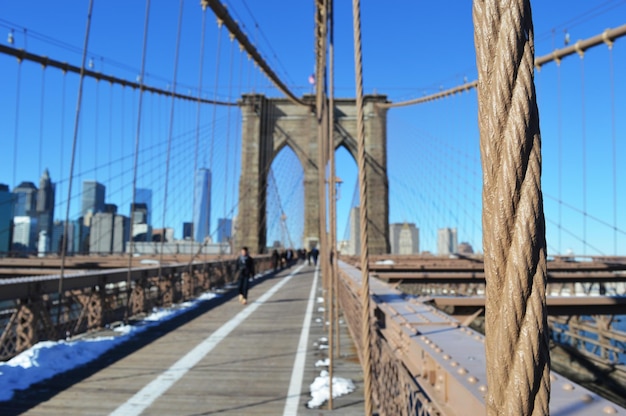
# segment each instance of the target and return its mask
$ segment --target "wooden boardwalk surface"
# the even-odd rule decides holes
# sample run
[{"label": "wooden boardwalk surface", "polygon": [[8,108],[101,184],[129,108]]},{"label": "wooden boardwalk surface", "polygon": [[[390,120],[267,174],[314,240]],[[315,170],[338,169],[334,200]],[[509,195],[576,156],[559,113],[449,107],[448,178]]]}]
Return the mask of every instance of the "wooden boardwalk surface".
[{"label": "wooden boardwalk surface", "polygon": [[[243,415],[321,415],[326,414],[363,415],[362,375],[352,343],[343,324],[341,332],[341,357],[336,360],[335,375],[353,380],[357,391],[335,400],[335,410],[309,409],[304,405],[310,399],[309,386],[320,372],[314,362],[327,357],[327,350],[319,348],[320,339],[326,335],[322,322],[320,279],[313,290],[314,270],[312,266],[295,266],[276,275],[259,279],[250,289],[249,304],[243,307],[238,301],[233,290],[159,326],[139,335],[90,364],[40,384],[24,392],[17,393],[13,401],[1,405],[0,414],[53,415],[106,415],[116,412],[122,415],[140,414],[149,415],[203,415],[220,414]],[[313,298],[310,330],[306,348],[301,388],[292,398],[287,397],[307,309]],[[294,410],[284,413],[288,400],[295,400]]]}]

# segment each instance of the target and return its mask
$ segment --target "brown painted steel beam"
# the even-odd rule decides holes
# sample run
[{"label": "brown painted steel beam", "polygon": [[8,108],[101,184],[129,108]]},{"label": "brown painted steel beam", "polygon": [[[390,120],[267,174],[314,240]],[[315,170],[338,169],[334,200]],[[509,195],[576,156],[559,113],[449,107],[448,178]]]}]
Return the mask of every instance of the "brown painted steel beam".
[{"label": "brown painted steel beam", "polygon": [[[626,297],[604,296],[561,296],[557,297],[548,295],[547,300],[548,313],[551,315],[574,315],[607,314],[623,314],[626,309]],[[451,297],[437,296],[431,298],[434,303],[437,307],[453,306],[456,307],[472,307],[481,308],[485,306],[485,298],[481,296],[463,297]]]}]

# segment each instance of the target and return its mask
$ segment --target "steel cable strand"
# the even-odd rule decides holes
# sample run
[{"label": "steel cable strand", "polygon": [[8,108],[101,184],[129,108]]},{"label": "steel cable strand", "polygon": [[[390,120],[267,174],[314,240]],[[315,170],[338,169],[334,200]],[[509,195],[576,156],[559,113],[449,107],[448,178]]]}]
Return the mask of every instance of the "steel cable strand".
[{"label": "steel cable strand", "polygon": [[528,0],[518,0],[513,4],[500,0],[475,0],[473,10],[477,64],[479,75],[478,91],[480,140],[483,169],[483,241],[485,256],[485,273],[487,281],[486,334],[487,381],[489,389],[487,399],[487,415],[544,415],[549,413],[550,382],[549,377],[549,356],[545,298],[546,278],[546,257],[545,226],[540,184],[541,174],[541,149],[538,114],[533,79],[533,31],[530,7]]},{"label": "steel cable strand", "polygon": [[372,362],[371,358],[372,333],[370,311],[369,269],[368,258],[368,229],[367,216],[368,206],[367,195],[365,137],[363,91],[362,44],[361,33],[360,0],[353,0],[354,47],[355,59],[357,126],[357,157],[360,203],[360,220],[361,252],[360,257],[362,281],[361,288],[361,339],[363,347],[362,364],[364,371],[364,394],[365,404],[364,415],[373,415],[372,390]]}]

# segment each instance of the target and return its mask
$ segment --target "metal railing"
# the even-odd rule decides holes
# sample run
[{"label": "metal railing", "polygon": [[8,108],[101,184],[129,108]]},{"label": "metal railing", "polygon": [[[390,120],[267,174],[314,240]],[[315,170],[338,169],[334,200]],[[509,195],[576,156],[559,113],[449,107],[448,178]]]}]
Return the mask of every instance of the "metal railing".
[{"label": "metal railing", "polygon": [[[375,278],[370,278],[372,329],[373,338],[371,342],[374,401],[381,415],[450,415],[485,414],[485,397],[487,392],[484,336],[428,304],[427,299],[407,295]],[[552,397],[549,410],[554,414],[565,413],[571,415],[601,414],[606,409],[622,414],[617,406],[562,376],[552,373]],[[360,282],[360,270],[340,261],[338,297],[344,316],[362,362]]]},{"label": "metal railing", "polygon": [[[64,276],[64,293],[59,297],[58,288],[59,276],[43,276],[14,278],[0,280],[0,325],[3,329],[0,339],[0,360],[6,360],[29,348],[40,341],[65,338],[88,331],[97,330],[109,324],[135,317],[140,317],[149,312],[155,307],[164,307],[191,299],[204,292],[231,282],[235,279],[235,259],[162,265],[160,275],[158,266],[132,268],[130,275],[131,286],[127,288],[128,269],[116,269],[73,274]],[[270,257],[256,257],[255,262],[257,273],[271,270]]]}]

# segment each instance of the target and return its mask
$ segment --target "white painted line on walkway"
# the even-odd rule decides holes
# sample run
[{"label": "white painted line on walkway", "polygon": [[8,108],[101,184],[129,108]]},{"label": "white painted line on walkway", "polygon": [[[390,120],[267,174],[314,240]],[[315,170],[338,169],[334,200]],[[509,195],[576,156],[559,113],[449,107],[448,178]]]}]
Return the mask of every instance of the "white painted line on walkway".
[{"label": "white painted line on walkway", "polygon": [[136,394],[109,415],[116,416],[124,416],[139,415],[181,378],[225,338],[257,309],[296,275],[304,265],[301,265],[255,301],[253,302],[198,345]]},{"label": "white painted line on walkway", "polygon": [[298,414],[298,405],[300,400],[303,378],[311,322],[316,292],[319,270],[318,266],[315,271],[307,307],[302,327],[302,329],[294,363],[283,416],[290,416]]}]

